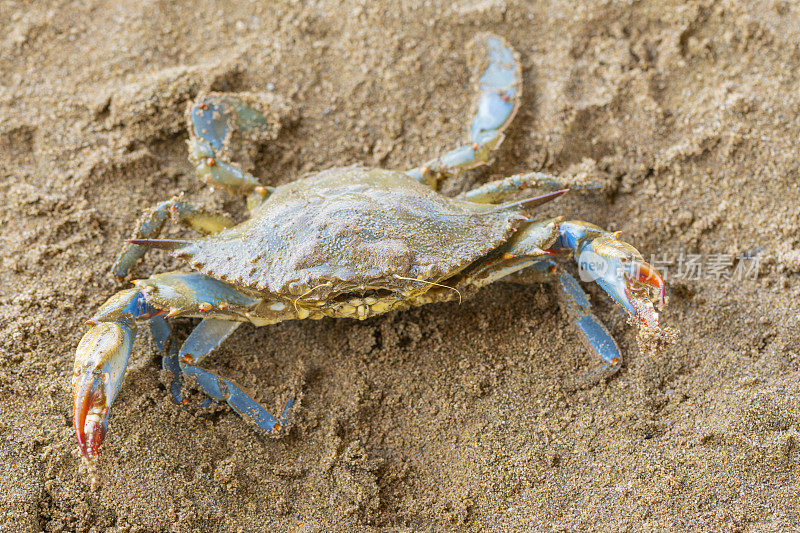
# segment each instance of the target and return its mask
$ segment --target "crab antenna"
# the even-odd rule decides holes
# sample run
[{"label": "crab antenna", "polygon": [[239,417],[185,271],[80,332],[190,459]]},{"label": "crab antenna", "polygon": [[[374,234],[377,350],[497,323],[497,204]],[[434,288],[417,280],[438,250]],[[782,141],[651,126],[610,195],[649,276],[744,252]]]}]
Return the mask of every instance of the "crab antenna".
[{"label": "crab antenna", "polygon": [[563,189],[535,197],[503,204],[488,212],[489,213],[513,209],[527,209],[535,207],[551,201],[563,195],[569,191],[569,189]]},{"label": "crab antenna", "polygon": [[462,303],[462,297],[461,293],[457,288],[442,284],[430,281],[420,279],[416,278],[405,277],[395,274],[394,277],[398,279],[420,282],[421,283],[426,283],[435,286],[440,287],[454,291],[458,294],[459,300],[459,305],[463,304]]},{"label": "crab antenna", "polygon": [[126,242],[133,244],[150,248],[156,248],[168,250],[175,250],[192,244],[192,241],[188,240],[172,239],[128,239]]}]

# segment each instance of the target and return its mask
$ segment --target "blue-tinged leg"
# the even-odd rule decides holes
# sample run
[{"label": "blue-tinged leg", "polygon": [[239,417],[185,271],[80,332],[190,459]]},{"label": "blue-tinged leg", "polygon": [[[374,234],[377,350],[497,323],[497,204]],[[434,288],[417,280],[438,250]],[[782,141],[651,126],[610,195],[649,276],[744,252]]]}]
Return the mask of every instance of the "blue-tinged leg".
[{"label": "blue-tinged leg", "polygon": [[454,175],[461,171],[473,168],[487,163],[492,152],[498,148],[504,138],[503,133],[515,115],[521,101],[522,86],[520,61],[518,55],[504,39],[493,35],[479,35],[473,44],[479,56],[474,71],[477,88],[477,98],[475,114],[470,127],[470,143],[455,149],[406,172],[407,175],[431,186],[435,186],[439,179],[445,175]]},{"label": "blue-tinged leg", "polygon": [[242,93],[230,94],[213,92],[199,95],[189,107],[188,116],[189,127],[193,137],[207,143],[218,153],[222,153],[232,141],[234,134],[255,140],[274,138],[277,131],[277,118],[268,119],[266,115],[273,115],[270,107],[278,105],[274,96],[266,94]]},{"label": "blue-tinged leg", "polygon": [[[203,319],[190,334],[186,341],[180,346],[174,343],[170,346],[170,350],[162,357],[162,368],[171,372],[174,380],[170,383],[170,391],[175,402],[182,405],[186,400],[182,393],[181,377],[184,373],[185,366],[187,361],[196,362],[193,353],[209,354],[229,335],[218,333],[216,339],[210,338],[214,336],[213,328],[208,328],[209,319]],[[235,330],[242,323],[223,320],[212,320],[211,322],[227,325],[229,329],[228,334]],[[191,349],[200,338],[205,339],[205,344]],[[203,405],[207,406],[211,400],[207,400]],[[201,390],[206,391],[201,385]],[[206,332],[207,328],[212,330]]]},{"label": "blue-tinged leg", "polygon": [[118,292],[106,301],[87,323],[91,327],[81,340],[76,351],[73,379],[74,397],[74,425],[81,454],[90,465],[96,460],[107,429],[111,405],[122,385],[135,334],[137,320],[149,320],[155,344],[163,350],[170,333],[164,316],[205,316],[180,349],[173,344],[161,363],[176,379],[169,389],[178,402],[182,401],[179,378],[184,373],[196,378],[201,388],[214,398],[227,401],[237,412],[263,429],[274,434],[285,428],[294,400],[289,401],[278,421],[232,382],[197,367],[195,363],[219,345],[261,301],[240,292],[233,286],[199,273],[183,273],[169,272],[134,281],[135,287]]},{"label": "blue-tinged leg", "polygon": [[[181,372],[185,375],[194,378],[199,388],[215,400],[225,401],[241,416],[269,434],[279,434],[287,427],[294,399],[290,399],[286,404],[280,417],[276,419],[269,412],[231,380],[196,366],[242,323],[228,320],[206,318],[194,329],[181,347],[177,356],[173,356],[177,361]],[[176,400],[180,402],[182,398],[176,395]],[[174,361],[168,364],[174,369]]]},{"label": "blue-tinged leg", "polygon": [[151,335],[159,351],[163,351],[165,348],[167,339],[168,339],[171,332],[163,316],[157,316],[149,320]]},{"label": "blue-tinged leg", "polygon": [[595,184],[589,184],[577,185],[554,175],[540,172],[530,172],[532,173],[519,174],[485,184],[460,195],[459,198],[478,203],[497,203],[528,189],[551,190],[563,189],[596,190],[602,189],[601,185]]},{"label": "blue-tinged leg", "polygon": [[213,318],[206,318],[201,321],[192,331],[181,347],[178,356],[184,361],[194,364],[200,363],[203,358],[215,349],[220,346],[223,341],[241,325],[242,322]]},{"label": "blue-tinged leg", "polygon": [[591,305],[587,295],[582,289],[577,281],[572,275],[560,268],[552,260],[544,260],[537,263],[530,268],[529,272],[536,275],[528,278],[534,280],[554,279],[555,283],[559,290],[562,307],[590,353],[598,357],[602,362],[575,380],[574,387],[578,388],[590,386],[613,375],[620,369],[622,362],[622,355],[617,344],[605,326],[591,311]]},{"label": "blue-tinged leg", "polygon": [[272,94],[241,93],[235,94],[209,93],[202,94],[189,106],[187,116],[190,134],[189,149],[189,159],[194,165],[199,176],[212,187],[224,187],[232,192],[248,194],[248,207],[252,209],[266,198],[274,188],[262,186],[256,178],[242,169],[231,160],[233,146],[243,141],[260,142],[273,139],[279,128],[279,119],[275,111],[285,110],[285,106]]},{"label": "blue-tinged leg", "polygon": [[[225,401],[245,419],[254,423],[267,432],[274,434],[287,426],[287,417],[291,411],[286,407],[280,419],[276,419],[232,381],[197,366],[205,357],[219,347],[224,340],[241,325],[248,311],[260,301],[241,293],[226,283],[199,273],[162,273],[145,280],[137,280],[136,285],[146,294],[149,301],[159,308],[170,309],[171,314],[195,316],[199,314],[209,314],[192,331],[178,350],[174,345],[162,361],[162,367],[172,372],[175,378],[170,386],[170,390],[177,403],[183,403],[180,380],[181,375],[194,377],[201,390],[216,400]],[[155,325],[155,329],[162,330],[160,325]],[[158,317],[150,323],[157,324]],[[287,405],[294,404],[292,399]]]},{"label": "blue-tinged leg", "polygon": [[162,356],[162,368],[169,371],[172,375],[172,380],[169,385],[169,390],[176,404],[183,404],[185,399],[182,394],[181,376],[182,372],[178,357],[178,347],[176,343],[171,344],[168,352]]},{"label": "blue-tinged leg", "polygon": [[592,353],[600,357],[602,363],[591,370],[578,380],[577,384],[584,386],[589,386],[614,374],[619,370],[622,364],[622,355],[617,344],[605,326],[591,311],[590,303],[587,295],[582,289],[575,278],[564,270],[557,274],[558,278],[557,284],[561,290],[562,297],[561,301],[565,311],[580,334],[583,342]]},{"label": "blue-tinged leg", "polygon": [[[148,212],[134,232],[134,238],[148,238],[157,237],[162,230],[168,218],[206,234],[216,233],[235,224],[234,220],[224,215],[213,213],[183,201],[181,197],[175,197],[158,205]],[[126,243],[112,268],[113,274],[120,279],[125,277],[129,271],[146,252],[146,247],[130,243]]]},{"label": "blue-tinged leg", "polygon": [[[177,403],[182,401],[180,378],[181,372],[177,357],[178,350],[174,343],[172,343],[168,352],[162,358],[162,368],[171,372],[174,378],[170,385],[170,391]],[[171,333],[170,329],[162,315],[150,319],[150,328],[151,334],[158,350],[163,352],[166,347],[167,341]]]}]

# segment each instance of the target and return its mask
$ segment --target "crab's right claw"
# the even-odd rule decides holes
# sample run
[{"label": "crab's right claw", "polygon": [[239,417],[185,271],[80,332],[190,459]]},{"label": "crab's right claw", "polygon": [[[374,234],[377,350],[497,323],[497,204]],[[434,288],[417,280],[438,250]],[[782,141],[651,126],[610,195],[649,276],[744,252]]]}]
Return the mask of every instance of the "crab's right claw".
[{"label": "crab's right claw", "polygon": [[129,315],[124,315],[113,322],[100,322],[93,326],[83,337],[77,347],[73,374],[74,406],[73,420],[80,451],[87,462],[93,464],[99,453],[100,446],[105,436],[109,418],[111,405],[122,384],[132,346],[136,326]]}]

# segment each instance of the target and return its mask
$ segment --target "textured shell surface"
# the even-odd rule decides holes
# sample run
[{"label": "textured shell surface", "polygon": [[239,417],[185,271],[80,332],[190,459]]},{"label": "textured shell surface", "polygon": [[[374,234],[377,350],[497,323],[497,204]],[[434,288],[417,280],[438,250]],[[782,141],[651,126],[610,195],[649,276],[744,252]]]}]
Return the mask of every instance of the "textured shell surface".
[{"label": "textured shell surface", "polygon": [[383,289],[395,292],[419,292],[434,282],[453,275],[501,245],[520,224],[521,218],[516,209],[506,209],[445,197],[400,172],[359,167],[347,167],[327,170],[277,188],[269,198],[255,210],[249,220],[214,235],[196,240],[178,252],[195,268],[216,278],[263,293],[314,300],[329,298],[341,293],[372,289]]}]

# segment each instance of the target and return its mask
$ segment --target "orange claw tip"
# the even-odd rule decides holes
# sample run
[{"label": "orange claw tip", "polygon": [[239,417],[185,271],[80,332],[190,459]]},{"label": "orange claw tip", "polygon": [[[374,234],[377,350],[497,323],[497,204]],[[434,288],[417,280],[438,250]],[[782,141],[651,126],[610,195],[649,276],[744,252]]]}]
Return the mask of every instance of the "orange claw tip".
[{"label": "orange claw tip", "polygon": [[665,283],[658,271],[647,263],[645,262],[638,265],[637,277],[636,278],[638,282],[654,288],[658,291],[661,302],[663,305],[665,302]]},{"label": "orange claw tip", "polygon": [[91,463],[98,457],[100,446],[104,439],[108,423],[109,410],[104,391],[104,384],[90,372],[77,379],[75,386],[75,391],[73,421],[79,449],[86,460]]}]

